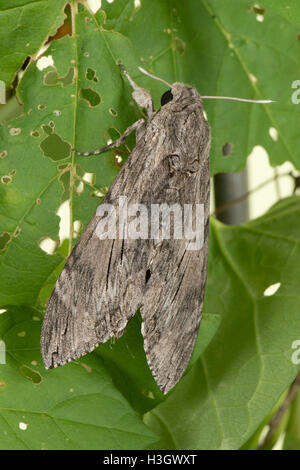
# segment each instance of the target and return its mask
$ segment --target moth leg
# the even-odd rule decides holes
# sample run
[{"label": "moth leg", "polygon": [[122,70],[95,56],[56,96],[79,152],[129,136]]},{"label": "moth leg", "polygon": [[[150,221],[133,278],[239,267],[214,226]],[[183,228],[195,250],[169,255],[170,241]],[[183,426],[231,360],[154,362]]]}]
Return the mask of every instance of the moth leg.
[{"label": "moth leg", "polygon": [[138,86],[132,79],[122,64],[119,64],[120,67],[122,71],[128,80],[133,89],[132,96],[138,105],[146,109],[147,111],[148,118],[150,118],[154,111],[154,107],[151,95],[149,91],[143,88]]},{"label": "moth leg", "polygon": [[80,152],[73,148],[72,149],[73,152],[78,155],[83,156],[97,155],[102,153],[112,148],[118,147],[124,143],[126,139],[132,132],[136,130],[138,132],[143,127],[145,123],[144,119],[141,118],[126,129],[124,133],[115,141],[95,151],[89,152]]}]

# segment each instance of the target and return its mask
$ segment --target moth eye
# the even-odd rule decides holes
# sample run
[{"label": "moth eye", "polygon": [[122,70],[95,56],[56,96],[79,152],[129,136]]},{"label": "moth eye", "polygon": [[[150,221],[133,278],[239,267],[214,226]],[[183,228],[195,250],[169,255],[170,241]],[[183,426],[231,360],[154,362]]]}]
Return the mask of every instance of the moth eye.
[{"label": "moth eye", "polygon": [[178,170],[182,167],[181,166],[180,157],[176,154],[172,154],[174,155],[169,155],[169,159],[170,169],[171,171]]},{"label": "moth eye", "polygon": [[171,91],[172,90],[169,90],[165,92],[161,97],[161,104],[162,106],[169,102],[173,100],[173,95]]}]

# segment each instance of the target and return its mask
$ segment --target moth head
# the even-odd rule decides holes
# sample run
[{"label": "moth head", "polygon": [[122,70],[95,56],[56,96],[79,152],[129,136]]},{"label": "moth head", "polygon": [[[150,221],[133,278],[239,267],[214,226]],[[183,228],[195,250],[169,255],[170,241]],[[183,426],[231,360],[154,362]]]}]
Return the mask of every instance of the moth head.
[{"label": "moth head", "polygon": [[193,87],[186,85],[182,83],[177,82],[170,86],[172,87],[164,93],[161,98],[161,105],[163,106],[171,101],[175,103],[176,102],[184,103],[188,100],[193,102],[196,99],[200,100],[200,96],[197,91]]},{"label": "moth head", "polygon": [[161,98],[161,105],[163,106],[168,103],[172,101],[173,102],[178,102],[185,103],[187,99],[192,102],[196,100],[201,102],[201,98],[196,89],[192,87],[179,82],[176,82],[172,85],[163,79],[152,74],[148,72],[141,67],[138,67],[141,72],[150,77],[161,82],[170,87],[170,89],[163,94]]}]

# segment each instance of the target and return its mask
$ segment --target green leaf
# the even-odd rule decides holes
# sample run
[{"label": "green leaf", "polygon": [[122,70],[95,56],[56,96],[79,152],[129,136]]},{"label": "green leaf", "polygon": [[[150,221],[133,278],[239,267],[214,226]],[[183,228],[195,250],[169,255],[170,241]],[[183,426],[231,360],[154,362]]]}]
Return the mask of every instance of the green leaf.
[{"label": "green leaf", "polygon": [[[114,151],[99,157],[89,158],[71,156],[70,149],[73,145],[81,150],[97,148],[107,142],[110,128],[120,134],[126,127],[126,119],[137,120],[134,108],[126,116],[121,113],[124,97],[123,82],[113,49],[130,58],[131,54],[127,40],[112,32],[99,32],[99,23],[84,10],[77,18],[78,36],[66,37],[52,43],[46,54],[53,57],[54,65],[40,71],[34,61],[27,69],[19,90],[19,96],[24,105],[24,115],[0,128],[1,165],[0,172],[0,190],[1,212],[0,217],[1,235],[10,239],[3,245],[0,258],[1,271],[0,278],[0,305],[35,304],[41,290],[55,269],[64,259],[58,254],[46,255],[38,245],[45,237],[58,241],[59,219],[56,213],[60,205],[67,196],[70,200],[72,221],[79,220],[83,227],[91,217],[100,201],[98,197],[92,197],[94,192],[110,185],[119,170]],[[91,86],[86,74],[87,68],[97,70],[98,81],[91,85],[101,98],[102,103],[92,109],[80,95],[81,87]],[[79,192],[78,187],[85,172],[95,174],[94,183],[84,183],[83,192]],[[58,81],[53,85],[45,84],[50,73],[55,73]],[[80,68],[80,82],[75,77],[75,66]],[[115,85],[114,94],[111,93],[111,82]],[[112,114],[113,109],[119,117]]]},{"label": "green leaf", "polygon": [[[133,14],[133,6],[125,0],[121,0],[109,6],[107,13],[108,20],[105,26],[116,29],[129,38],[136,48],[143,66],[169,82],[181,81],[196,87],[201,95],[218,95],[257,99],[271,99],[277,102],[265,105],[240,103],[218,100],[205,100],[204,104],[212,130],[211,172],[236,171],[244,168],[246,159],[255,145],[263,145],[267,151],[272,165],[278,165],[289,159],[300,170],[300,139],[296,120],[297,106],[291,103],[292,83],[299,76],[299,52],[298,27],[280,15],[270,7],[266,11],[263,22],[259,22],[249,0],[228,0],[224,2],[217,0],[192,0],[185,2],[178,0],[156,2],[154,9],[152,0],[143,0],[140,8]],[[225,158],[222,153],[222,148],[227,142],[233,145],[231,154]],[[292,14],[300,16],[300,6],[290,1]],[[278,140],[274,141],[269,134],[269,128],[275,128],[278,132]],[[148,89],[153,88],[153,80],[146,78],[141,83]],[[161,84],[161,92],[165,91],[165,87]]]},{"label": "green leaf", "polygon": [[101,360],[93,354],[63,367],[48,371],[44,369],[40,353],[39,341],[41,325],[41,314],[35,309],[11,307],[0,316],[0,337],[6,344],[6,364],[0,364],[0,449],[31,449],[35,450],[44,449],[139,449],[153,441],[155,436],[142,422],[141,418],[135,413],[126,400],[115,387]]},{"label": "green leaf", "polygon": [[[219,329],[203,355],[179,384],[175,392],[165,401],[148,414],[146,423],[156,430],[161,429],[161,440],[154,444],[154,448],[168,442],[173,442],[174,449],[239,449],[254,432],[292,382],[300,368],[292,362],[293,342],[298,339],[300,331],[298,281],[300,274],[300,222],[299,197],[292,197],[276,205],[263,217],[239,227],[225,226],[215,220],[211,225],[208,281],[205,299],[205,310],[222,314],[223,318]],[[269,296],[264,295],[265,289],[276,283],[281,283],[277,292]]]},{"label": "green leaf", "polygon": [[[24,103],[24,115],[2,127],[0,134],[1,164],[0,174],[1,222],[1,236],[9,237],[0,257],[5,270],[1,269],[0,284],[0,304],[34,304],[41,290],[55,269],[63,260],[59,255],[47,256],[39,247],[40,241],[47,237],[58,241],[59,218],[55,214],[63,199],[70,198],[72,222],[78,220],[83,228],[96,209],[99,199],[91,196],[95,191],[109,186],[118,172],[118,164],[114,157],[117,150],[92,158],[70,156],[70,147],[74,146],[80,150],[90,150],[101,147],[112,135],[118,135],[138,117],[138,110],[130,105],[130,87],[122,77],[117,62],[123,61],[134,79],[151,90],[158,106],[159,95],[165,90],[164,85],[137,72],[139,63],[170,81],[178,79],[194,84],[201,93],[236,95],[261,98],[282,94],[278,103],[266,106],[216,101],[206,103],[213,134],[211,158],[212,172],[237,169],[242,167],[253,146],[260,143],[270,152],[273,164],[288,158],[297,166],[299,153],[297,121],[286,117],[295,110],[295,105],[283,103],[290,101],[291,86],[287,82],[297,69],[298,45],[291,42],[296,32],[289,24],[271,12],[262,24],[258,23],[253,12],[248,10],[248,1],[240,1],[238,5],[230,0],[226,3],[191,0],[183,6],[182,2],[158,2],[154,10],[148,0],[144,0],[140,9],[134,10],[131,4],[121,0],[106,6],[107,20],[103,10],[92,16],[80,6],[73,37],[68,36],[53,42],[45,55],[53,57],[54,65],[40,71],[33,61],[26,71],[18,91],[20,100]],[[78,185],[85,172],[94,173],[96,184],[85,183],[83,192],[79,194]],[[234,143],[232,154],[225,158],[220,153],[224,142]],[[271,125],[280,130],[278,142],[273,142],[267,131]],[[279,70],[277,53],[269,54],[270,48],[278,50],[285,64]],[[259,78],[256,86],[251,82],[248,72]],[[267,57],[264,61],[257,61],[258,50]],[[28,276],[24,277],[24,266],[31,266]],[[276,68],[277,80],[271,79]],[[280,38],[277,32],[279,24],[281,29]],[[289,56],[285,51],[289,43]],[[222,89],[217,89],[217,84],[222,84]],[[152,21],[145,21],[151,15]]]},{"label": "green leaf", "polygon": [[266,13],[267,15],[269,10],[274,11],[279,13],[290,22],[299,26],[300,24],[300,13],[299,2],[296,0],[289,0],[288,3],[284,0],[263,0],[259,3],[267,8]]},{"label": "green leaf", "polygon": [[[96,351],[104,361],[105,366],[113,378],[114,382],[122,393],[137,411],[144,413],[166,399],[158,387],[149,369],[143,347],[143,339],[141,333],[141,318],[138,313],[129,323],[123,336],[114,342],[109,342],[100,346]],[[215,314],[208,314],[204,313],[201,321],[201,325],[193,353],[189,364],[186,371],[187,374],[191,368],[204,351],[217,331],[220,323],[220,316]]]},{"label": "green leaf", "polygon": [[[165,86],[138,72],[138,64],[171,82],[180,80],[195,86],[201,94],[277,99],[273,105],[257,105],[219,101],[204,101],[212,131],[211,172],[242,169],[254,145],[264,145],[273,165],[289,160],[299,169],[299,136],[295,104],[291,104],[292,81],[298,78],[299,66],[298,26],[292,24],[283,12],[266,1],[262,22],[257,21],[258,9],[245,0],[221,2],[214,0],[167,1],[153,2],[142,0],[140,9],[131,2],[117,0],[93,16],[79,3],[72,35],[52,42],[44,55],[52,57],[54,64],[41,71],[32,59],[16,91],[25,113],[0,128],[0,309],[10,304],[9,311],[0,317],[0,327],[9,351],[9,363],[0,367],[1,376],[3,448],[139,448],[144,447],[193,449],[240,448],[257,429],[295,377],[299,368],[291,362],[292,344],[300,330],[298,297],[300,223],[299,198],[295,197],[280,202],[262,218],[239,227],[226,227],[212,220],[205,311],[210,312],[208,322],[202,321],[198,344],[190,369],[180,383],[163,401],[146,366],[137,317],[132,322],[124,337],[75,363],[47,372],[41,364],[38,341],[41,322],[31,318],[39,314],[31,308],[43,306],[65,261],[65,246],[56,248],[51,256],[39,247],[46,237],[58,242],[59,218],[56,213],[61,203],[69,198],[71,209],[68,254],[74,243],[73,222],[80,221],[82,229],[94,213],[103,196],[119,170],[118,153],[125,160],[134,143],[134,136],[121,149],[90,158],[71,156],[72,146],[82,151],[94,150],[119,135],[142,114],[132,101],[130,88],[117,65],[122,60],[135,82],[151,90],[157,108]],[[2,78],[9,82],[27,55],[34,54],[64,20],[64,2],[50,1],[25,3],[16,0],[0,12],[0,25],[10,26],[0,36],[9,42],[9,48],[0,48]],[[281,282],[280,289],[271,297],[263,296],[266,287]],[[136,413],[149,411],[145,422],[161,437],[155,438]],[[224,143],[232,143],[232,151],[226,158],[221,154]],[[271,126],[278,130],[278,140],[274,142],[268,133]],[[27,16],[27,8],[45,8]],[[222,322],[214,337],[217,326],[217,315],[222,315]],[[92,183],[84,179],[85,173],[93,173]],[[300,15],[295,3],[289,2],[294,7],[295,19]],[[24,44],[24,30],[30,46]]]},{"label": "green leaf", "polygon": [[37,53],[49,36],[54,34],[59,26],[63,23],[65,15],[63,11],[67,0],[2,0],[0,7],[0,58],[1,64],[0,77],[8,86],[11,82],[18,69],[20,68],[27,57]]}]

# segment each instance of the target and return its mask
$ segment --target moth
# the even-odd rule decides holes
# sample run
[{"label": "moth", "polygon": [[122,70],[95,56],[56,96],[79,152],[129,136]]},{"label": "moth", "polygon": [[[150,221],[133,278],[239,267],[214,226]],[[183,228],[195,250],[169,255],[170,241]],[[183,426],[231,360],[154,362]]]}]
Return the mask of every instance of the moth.
[{"label": "moth", "polygon": [[[46,310],[41,335],[41,349],[45,368],[52,368],[64,364],[92,351],[99,345],[114,337],[121,337],[129,320],[140,309],[142,320],[141,328],[148,365],[159,388],[165,395],[180,380],[189,362],[197,336],[201,317],[206,281],[208,253],[210,180],[209,171],[210,128],[203,111],[202,99],[195,88],[178,82],[171,85],[141,69],[144,73],[162,81],[170,88],[162,97],[160,110],[154,111],[150,93],[136,84],[123,67],[122,70],[133,88],[132,95],[138,105],[147,110],[148,120],[141,119],[129,127],[118,140],[94,152],[79,152],[73,149],[79,155],[97,155],[111,148],[120,146],[131,132],[136,131],[136,144],[111,187],[71,253],[57,281]],[[149,220],[139,218],[140,226],[140,236],[130,237],[128,232],[131,222],[124,216],[125,204],[127,209],[134,207],[139,215],[147,213],[153,222],[153,210],[165,208],[159,215],[155,233],[150,236]],[[195,240],[178,235],[178,223],[189,222],[189,233],[199,237],[200,243],[195,247]],[[170,226],[170,220],[174,221],[173,231],[163,230]],[[109,228],[103,237],[103,220]]]}]

